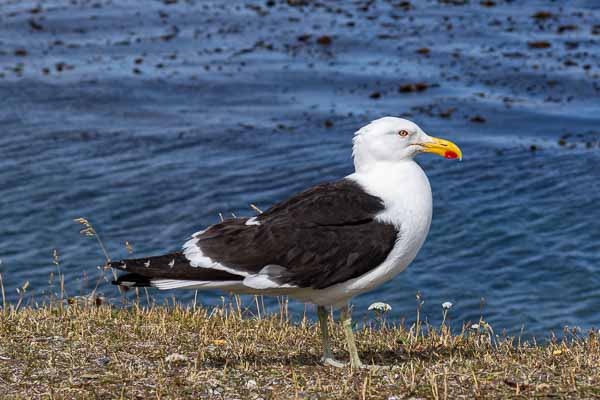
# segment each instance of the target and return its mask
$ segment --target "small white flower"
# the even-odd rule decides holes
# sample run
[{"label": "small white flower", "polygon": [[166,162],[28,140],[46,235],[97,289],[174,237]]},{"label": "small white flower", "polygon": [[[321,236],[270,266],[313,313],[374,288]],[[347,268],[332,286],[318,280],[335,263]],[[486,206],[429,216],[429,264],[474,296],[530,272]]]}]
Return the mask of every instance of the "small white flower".
[{"label": "small white flower", "polygon": [[478,324],[472,324],[470,328],[474,330],[478,330],[480,327],[480,325]]},{"label": "small white flower", "polygon": [[373,310],[377,312],[382,312],[384,313],[390,311],[392,308],[389,304],[381,302],[374,302],[376,303],[372,303],[368,308],[368,310]]},{"label": "small white flower", "polygon": [[257,387],[257,382],[255,380],[251,379],[246,382],[246,387],[249,389],[253,389]]},{"label": "small white flower", "polygon": [[453,305],[453,303],[447,301],[447,302],[442,303],[442,308],[445,310],[449,310]]},{"label": "small white flower", "polygon": [[175,353],[171,354],[165,358],[165,361],[171,363],[183,362],[188,361],[188,357],[184,355],[178,353]]}]

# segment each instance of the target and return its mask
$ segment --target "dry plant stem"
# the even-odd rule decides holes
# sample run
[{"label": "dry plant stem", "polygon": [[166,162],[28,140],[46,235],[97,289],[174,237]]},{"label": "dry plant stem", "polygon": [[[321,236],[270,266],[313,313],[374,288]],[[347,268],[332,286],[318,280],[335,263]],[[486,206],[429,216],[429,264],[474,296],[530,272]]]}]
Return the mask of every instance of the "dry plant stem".
[{"label": "dry plant stem", "polygon": [[106,262],[107,264],[111,262],[111,259],[103,243],[103,242],[98,234],[94,228],[93,232],[96,239],[101,248],[102,251],[106,259]]},{"label": "dry plant stem", "polygon": [[414,340],[417,341],[420,333],[421,323],[420,318],[422,302],[421,301],[421,295],[418,291],[416,296],[417,302],[417,312],[415,326],[415,331]]},{"label": "dry plant stem", "polygon": [[[108,265],[110,263],[111,259],[99,235],[93,226],[86,218],[81,217],[74,220],[74,221],[83,225],[86,229],[81,230],[80,233],[86,236],[91,236],[95,237],[105,257],[105,265]],[[97,290],[101,282],[104,278],[104,269],[96,282],[96,285],[90,296],[94,297]],[[113,279],[117,280],[117,275],[116,271],[112,270]],[[118,289],[121,294],[122,292],[120,286]]]},{"label": "dry plant stem", "polygon": [[25,296],[26,291],[29,286],[29,281],[27,281],[21,286],[23,287],[18,288],[17,291],[19,295],[19,298],[16,305],[14,309],[15,312],[19,310],[20,306],[21,306]]},{"label": "dry plant stem", "polygon": [[260,307],[258,300],[258,296],[256,295],[254,295],[254,299],[256,307],[257,313],[257,317],[260,321],[261,318],[261,314]]},{"label": "dry plant stem", "polygon": [[5,290],[3,282],[2,274],[0,272],[0,287],[2,296],[2,300],[3,310],[6,310],[6,303]]},{"label": "dry plant stem", "polygon": [[80,217],[73,221],[80,223],[86,227],[80,233],[86,236],[91,236],[95,237],[106,259],[106,263],[110,263],[111,259],[99,235],[91,223],[85,218]]},{"label": "dry plant stem", "polygon": [[342,323],[343,328],[347,343],[348,350],[350,357],[351,368],[355,369],[363,367],[363,365],[359,357],[355,340],[354,334],[352,328],[352,324],[350,307],[346,304],[341,310],[340,318]]},{"label": "dry plant stem", "polygon": [[446,320],[448,312],[448,311],[449,310],[445,309],[443,311],[443,317],[440,327],[441,330],[445,325]]}]

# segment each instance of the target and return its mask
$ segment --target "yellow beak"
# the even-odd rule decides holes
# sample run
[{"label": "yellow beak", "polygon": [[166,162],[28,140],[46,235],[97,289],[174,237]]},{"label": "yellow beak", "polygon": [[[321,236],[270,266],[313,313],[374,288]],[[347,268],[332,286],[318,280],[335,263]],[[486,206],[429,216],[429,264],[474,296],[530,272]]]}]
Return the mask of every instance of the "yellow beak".
[{"label": "yellow beak", "polygon": [[462,160],[462,152],[457,145],[450,141],[438,138],[432,137],[431,136],[432,142],[419,144],[422,146],[424,152],[434,153],[449,159],[457,159]]}]

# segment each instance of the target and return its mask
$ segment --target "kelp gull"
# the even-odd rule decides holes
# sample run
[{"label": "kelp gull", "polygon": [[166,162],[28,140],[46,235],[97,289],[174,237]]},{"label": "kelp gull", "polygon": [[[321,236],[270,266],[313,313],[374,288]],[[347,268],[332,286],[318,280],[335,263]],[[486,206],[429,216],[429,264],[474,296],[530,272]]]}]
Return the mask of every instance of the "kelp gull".
[{"label": "kelp gull", "polygon": [[401,118],[385,117],[369,123],[355,133],[353,143],[354,173],[338,181],[317,185],[275,205],[256,217],[228,219],[196,233],[183,246],[183,251],[157,256],[113,262],[109,266],[129,272],[117,278],[116,285],[139,287],[151,286],[162,290],[179,288],[194,289],[218,289],[234,293],[276,295],[284,295],[317,305],[324,348],[323,363],[338,366],[344,365],[333,359],[328,331],[326,307],[340,308],[352,367],[362,367],[355,345],[348,302],[352,297],[375,288],[404,270],[416,256],[428,233],[432,215],[432,196],[428,178],[413,158],[419,153],[430,152],[449,158],[462,158],[461,151],[454,143],[429,136],[413,122]]}]

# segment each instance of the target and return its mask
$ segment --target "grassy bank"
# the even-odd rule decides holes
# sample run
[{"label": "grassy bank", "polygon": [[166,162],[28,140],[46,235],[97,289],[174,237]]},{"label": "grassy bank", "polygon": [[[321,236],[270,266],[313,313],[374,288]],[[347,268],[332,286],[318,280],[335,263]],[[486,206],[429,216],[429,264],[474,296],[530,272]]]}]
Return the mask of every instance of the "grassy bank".
[{"label": "grassy bank", "polygon": [[[593,333],[541,346],[495,338],[484,322],[478,329],[469,328],[454,334],[441,327],[357,326],[357,339],[362,360],[390,368],[354,371],[321,366],[319,360],[321,351],[318,327],[311,320],[289,323],[284,309],[277,315],[264,315],[242,310],[234,304],[212,309],[157,306],[147,310],[136,306],[127,309],[93,304],[54,305],[35,309],[25,308],[0,311],[0,398],[213,398],[217,399],[324,398],[452,398],[562,397],[577,398],[600,397],[600,342]],[[346,359],[341,330],[336,326],[334,332],[336,357]]]}]

